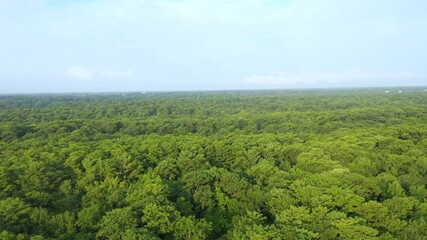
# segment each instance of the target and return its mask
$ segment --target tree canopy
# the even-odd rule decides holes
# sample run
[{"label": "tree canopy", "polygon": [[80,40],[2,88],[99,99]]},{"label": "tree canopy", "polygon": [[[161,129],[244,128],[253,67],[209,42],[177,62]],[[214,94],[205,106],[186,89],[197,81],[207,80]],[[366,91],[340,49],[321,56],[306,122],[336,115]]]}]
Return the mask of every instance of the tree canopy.
[{"label": "tree canopy", "polygon": [[426,239],[427,233],[427,93],[420,88],[408,88],[400,93],[396,90],[385,93],[383,89],[367,89],[283,91],[279,90],[259,91],[150,93],[108,94],[0,95],[0,239],[40,240],[45,239],[181,239],[185,240],[208,239]]}]

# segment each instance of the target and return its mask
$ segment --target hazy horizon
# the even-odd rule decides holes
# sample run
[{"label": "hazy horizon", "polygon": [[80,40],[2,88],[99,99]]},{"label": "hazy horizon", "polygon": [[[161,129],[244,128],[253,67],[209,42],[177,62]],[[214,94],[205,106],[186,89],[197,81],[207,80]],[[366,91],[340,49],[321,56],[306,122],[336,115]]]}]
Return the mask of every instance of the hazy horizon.
[{"label": "hazy horizon", "polygon": [[327,0],[322,1],[306,0],[295,1],[259,0],[246,1],[217,0],[207,1],[185,0],[178,1],[166,0],[153,1],[143,0],[18,0],[0,3],[0,94],[27,93],[63,93],[169,91],[188,91],[282,89],[348,88],[369,87],[422,87],[427,85],[427,45],[427,14],[427,2],[419,0],[410,1],[396,0],[353,1]]}]

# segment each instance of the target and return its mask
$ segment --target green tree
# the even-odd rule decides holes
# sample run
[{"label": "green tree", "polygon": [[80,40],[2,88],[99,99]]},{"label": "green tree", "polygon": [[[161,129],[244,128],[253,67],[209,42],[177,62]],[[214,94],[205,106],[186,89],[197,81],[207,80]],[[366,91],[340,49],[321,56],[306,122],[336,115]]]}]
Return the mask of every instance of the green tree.
[{"label": "green tree", "polygon": [[174,224],[180,217],[179,212],[172,206],[166,205],[162,206],[155,204],[149,204],[144,208],[143,213],[142,222],[144,223],[146,228],[158,234],[166,234],[171,233],[174,229]]},{"label": "green tree", "polygon": [[[100,228],[96,234],[97,238],[101,239],[105,239],[118,240],[125,239],[126,231],[135,229],[138,223],[136,217],[133,212],[131,208],[122,208],[120,209],[114,209],[111,211],[106,213],[103,217],[100,223]],[[129,234],[131,233],[126,233]]]},{"label": "green tree", "polygon": [[237,216],[233,218],[233,227],[227,234],[228,239],[245,239],[258,240],[267,239],[274,240],[282,239],[280,233],[276,230],[274,226],[265,224],[266,217],[258,212],[254,211],[248,211],[245,215],[241,216]]},{"label": "green tree", "polygon": [[0,199],[0,230],[5,230],[11,232],[21,233],[26,232],[28,228],[30,212],[30,208],[25,202],[18,198],[7,198],[3,199]]},{"label": "green tree", "polygon": [[174,239],[191,240],[200,240],[207,239],[212,228],[212,224],[203,219],[202,220],[198,220],[193,216],[186,217],[184,216],[185,217],[180,217],[173,225],[173,233]]}]

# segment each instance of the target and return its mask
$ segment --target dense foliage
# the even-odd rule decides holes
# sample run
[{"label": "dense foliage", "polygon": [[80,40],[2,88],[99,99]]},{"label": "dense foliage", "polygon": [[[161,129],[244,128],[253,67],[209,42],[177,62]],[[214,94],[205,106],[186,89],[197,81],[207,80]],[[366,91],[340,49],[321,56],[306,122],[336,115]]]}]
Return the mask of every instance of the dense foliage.
[{"label": "dense foliage", "polygon": [[340,90],[158,93],[107,94],[29,95],[0,96],[0,239],[205,239],[427,239],[427,92],[414,88],[398,93],[397,88],[388,93],[381,89]]}]

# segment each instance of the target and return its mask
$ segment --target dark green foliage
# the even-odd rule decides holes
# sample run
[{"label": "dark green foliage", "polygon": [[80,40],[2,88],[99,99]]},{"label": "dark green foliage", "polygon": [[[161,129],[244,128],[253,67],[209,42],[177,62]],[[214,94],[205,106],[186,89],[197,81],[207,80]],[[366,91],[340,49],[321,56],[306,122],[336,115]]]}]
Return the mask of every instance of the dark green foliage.
[{"label": "dark green foliage", "polygon": [[288,91],[99,94],[14,96],[0,96],[0,239],[40,240],[45,239],[121,239],[125,240],[142,239],[389,239],[427,239],[427,93],[415,88],[399,93],[385,93],[380,89]]}]

